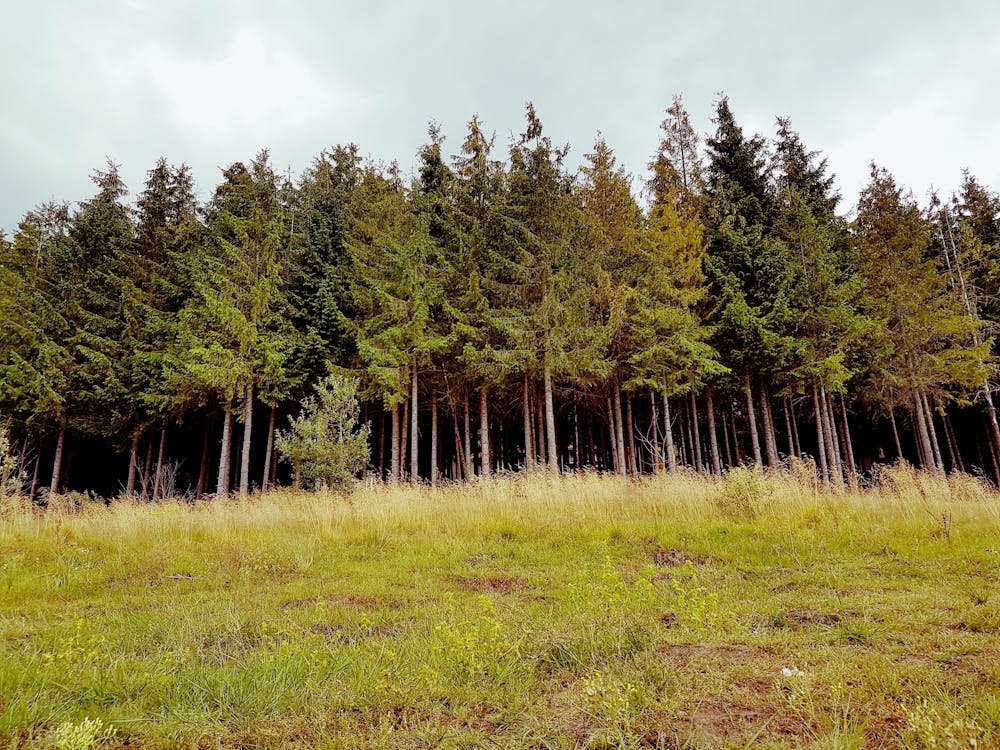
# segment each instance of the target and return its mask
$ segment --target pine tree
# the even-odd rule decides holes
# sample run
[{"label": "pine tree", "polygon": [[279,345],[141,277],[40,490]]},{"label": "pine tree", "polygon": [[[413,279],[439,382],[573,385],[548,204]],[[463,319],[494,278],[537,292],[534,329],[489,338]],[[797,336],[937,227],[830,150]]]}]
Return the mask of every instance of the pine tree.
[{"label": "pine tree", "polygon": [[264,150],[256,156],[249,168],[239,162],[226,169],[207,213],[208,237],[188,260],[194,293],[179,313],[175,348],[165,362],[166,375],[180,401],[216,401],[225,410],[217,492],[224,495],[228,492],[233,408],[240,400],[244,426],[239,480],[241,496],[248,493],[254,395],[259,390],[281,393],[289,383],[288,358],[297,341],[282,280],[293,260],[287,253],[287,236],[276,178]]}]

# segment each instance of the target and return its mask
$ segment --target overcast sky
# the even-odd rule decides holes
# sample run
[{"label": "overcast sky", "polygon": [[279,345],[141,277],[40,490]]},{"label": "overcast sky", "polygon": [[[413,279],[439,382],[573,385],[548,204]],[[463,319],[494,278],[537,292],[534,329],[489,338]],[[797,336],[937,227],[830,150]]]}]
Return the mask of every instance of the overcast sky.
[{"label": "overcast sky", "polygon": [[869,161],[876,159],[923,200],[931,184],[947,193],[958,185],[965,166],[994,189],[1000,189],[1000,8],[997,0],[808,2],[800,0],[502,2],[444,1],[383,2],[223,0],[0,0],[0,226],[11,232],[25,211],[46,200],[83,200],[94,192],[87,176],[109,158],[117,162],[134,193],[157,158],[191,165],[202,196],[209,195],[223,167],[268,146],[277,169],[298,175],[322,148],[349,141],[379,159],[396,159],[409,171],[430,119],[441,121],[451,153],[459,147],[469,117],[478,112],[505,155],[510,135],[522,130],[524,102],[532,99],[552,140],[571,144],[573,164],[586,153],[599,129],[628,169],[640,177],[657,144],[659,124],[674,92],[682,93],[697,130],[707,133],[715,95],[723,90],[744,129],[773,135],[775,115],[788,115],[808,146],[827,155],[849,210],[867,179]]}]

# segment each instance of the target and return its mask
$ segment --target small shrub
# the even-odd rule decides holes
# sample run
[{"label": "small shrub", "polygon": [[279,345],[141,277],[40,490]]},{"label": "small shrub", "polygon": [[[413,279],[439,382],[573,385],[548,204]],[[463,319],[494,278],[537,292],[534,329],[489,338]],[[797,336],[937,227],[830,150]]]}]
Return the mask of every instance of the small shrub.
[{"label": "small shrub", "polygon": [[759,466],[755,466],[751,469],[739,466],[727,474],[720,493],[716,501],[717,506],[725,516],[737,519],[753,519],[774,496],[774,485]]},{"label": "small shrub", "polygon": [[438,624],[434,629],[438,642],[435,648],[464,678],[502,678],[516,665],[521,653],[521,638],[513,637],[497,618],[493,602],[481,595],[477,600],[478,613],[475,617],[459,619],[452,599],[450,608],[452,616]]},{"label": "small shrub", "polygon": [[924,699],[911,708],[903,708],[907,720],[906,733],[917,748],[953,750],[965,750],[978,747],[984,736],[984,731],[975,720],[952,715],[948,712],[944,713]]},{"label": "small shrub", "polygon": [[733,613],[722,607],[719,596],[716,592],[709,592],[700,582],[694,564],[688,560],[683,569],[685,581],[678,578],[671,579],[671,587],[674,594],[674,611],[677,619],[681,624],[693,629],[723,630],[733,622]]},{"label": "small shrub", "polygon": [[78,723],[67,721],[55,729],[52,737],[52,741],[57,750],[90,750],[101,746],[114,735],[114,729],[110,726],[105,727],[104,722],[99,718],[90,719],[85,717]]}]

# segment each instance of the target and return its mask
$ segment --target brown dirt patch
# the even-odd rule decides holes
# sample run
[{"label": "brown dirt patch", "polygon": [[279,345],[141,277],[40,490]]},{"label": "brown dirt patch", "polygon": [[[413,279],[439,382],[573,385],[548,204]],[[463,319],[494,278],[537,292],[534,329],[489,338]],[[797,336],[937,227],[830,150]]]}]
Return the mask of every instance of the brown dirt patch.
[{"label": "brown dirt patch", "polygon": [[326,594],[315,597],[287,602],[283,605],[283,609],[298,609],[317,606],[321,602],[328,606],[371,612],[376,612],[382,610],[398,610],[403,608],[407,605],[402,601],[386,597],[381,597],[352,594]]},{"label": "brown dirt patch", "polygon": [[449,580],[460,589],[471,592],[508,594],[525,590],[529,587],[529,582],[525,579],[520,577],[501,574],[482,576],[452,576]]},{"label": "brown dirt patch", "polygon": [[655,550],[652,554],[652,558],[653,564],[659,567],[680,567],[690,562],[695,565],[705,565],[710,561],[703,556],[674,548],[669,549],[661,549]]}]

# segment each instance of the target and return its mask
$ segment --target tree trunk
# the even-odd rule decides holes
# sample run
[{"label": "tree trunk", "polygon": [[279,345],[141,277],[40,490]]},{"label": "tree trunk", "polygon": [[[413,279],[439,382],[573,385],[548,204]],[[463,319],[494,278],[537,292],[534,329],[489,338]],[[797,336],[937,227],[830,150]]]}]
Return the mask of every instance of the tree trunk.
[{"label": "tree trunk", "polygon": [[632,403],[631,395],[625,394],[626,414],[626,421],[628,441],[628,456],[629,468],[632,476],[638,476],[638,466],[639,464],[634,436],[634,425]]},{"label": "tree trunk", "polygon": [[706,402],[707,424],[709,432],[709,443],[713,474],[717,476],[721,475],[722,471],[716,429],[715,415],[713,394],[711,388],[706,390]]},{"label": "tree trunk", "polygon": [[156,470],[154,476],[154,481],[153,494],[152,498],[154,502],[160,499],[163,487],[163,476],[164,468],[167,431],[165,427],[161,427],[159,448],[158,452]]},{"label": "tree trunk", "polygon": [[935,470],[937,469],[934,459],[933,449],[932,449],[926,423],[922,401],[916,388],[911,391],[911,398],[915,407],[915,419],[917,431],[918,445],[922,452],[922,463],[926,465],[928,463],[932,464],[931,468]]},{"label": "tree trunk", "polygon": [[723,410],[722,415],[723,443],[726,466],[731,468],[734,465],[730,449],[728,419],[727,413]]},{"label": "tree trunk", "polygon": [[937,436],[936,428],[934,424],[933,413],[930,403],[923,391],[919,391],[919,397],[922,402],[927,422],[928,432],[935,462],[939,471],[944,471],[944,463]]},{"label": "tree trunk", "polygon": [[546,449],[548,460],[548,468],[553,473],[559,473],[559,457],[556,438],[553,385],[551,371],[547,366],[544,371],[546,434]]},{"label": "tree trunk", "polygon": [[824,422],[820,401],[819,392],[819,388],[813,385],[813,396],[814,412],[816,424],[817,440],[817,455],[819,462],[822,481],[825,483],[830,481],[830,473],[827,458],[827,443],[825,435]]},{"label": "tree trunk", "polygon": [[744,457],[741,451],[737,433],[736,418],[735,400],[732,400],[730,406],[731,411],[730,414],[731,416],[729,425],[730,431],[729,439],[731,440],[733,455],[736,465],[744,466]]},{"label": "tree trunk", "polygon": [[609,394],[607,398],[608,422],[612,461],[612,465],[614,473],[621,473],[617,448],[618,443],[615,425],[615,418],[612,398]]},{"label": "tree trunk", "polygon": [[537,462],[544,467],[547,463],[546,437],[545,422],[544,395],[544,386],[540,385],[534,401],[534,406],[536,422],[536,428],[535,437]]},{"label": "tree trunk", "polygon": [[147,439],[147,448],[145,460],[140,475],[142,485],[141,492],[142,501],[147,501],[151,495],[152,489],[152,477],[153,455],[154,439],[151,434]]},{"label": "tree trunk", "polygon": [[795,456],[797,452],[795,446],[794,438],[791,423],[790,411],[788,405],[788,400],[787,397],[782,399],[782,409],[786,425],[786,430],[788,446],[788,456]]},{"label": "tree trunk", "polygon": [[458,415],[456,405],[451,397],[450,387],[449,390],[449,400],[451,403],[451,412],[453,424],[456,461],[458,466],[457,471],[458,478],[464,481],[468,481],[468,477],[466,474],[466,460],[462,442],[462,434],[459,427]]},{"label": "tree trunk", "polygon": [[34,502],[39,482],[42,454],[44,443],[44,425],[43,430],[39,434],[36,441],[36,454],[33,467],[32,478],[29,491],[29,500]]},{"label": "tree trunk", "polygon": [[667,461],[667,467],[670,473],[676,472],[676,459],[675,448],[673,438],[671,418],[668,398],[665,394],[662,398],[664,412],[663,417],[665,450]]},{"label": "tree trunk", "polygon": [[208,465],[210,445],[210,439],[209,424],[207,420],[203,430],[203,442],[199,473],[196,489],[196,500],[200,500],[205,491],[205,489],[208,479]]},{"label": "tree trunk", "polygon": [[950,417],[946,411],[943,418],[944,426],[950,442],[953,447],[953,454],[954,464],[962,473],[966,471],[963,458],[961,452],[961,447],[957,439]]},{"label": "tree trunk", "polygon": [[[989,382],[987,381],[984,386],[984,395],[987,406],[988,418],[988,429],[994,454],[1000,454],[1000,423],[998,423],[997,413],[991,391]],[[993,470],[995,484],[1000,488],[1000,466],[994,464]]]},{"label": "tree trunk", "polygon": [[53,494],[59,494],[59,484],[62,477],[61,475],[62,463],[64,452],[66,427],[60,426],[57,439],[52,475],[49,492]]},{"label": "tree trunk", "polygon": [[763,464],[761,449],[757,428],[753,396],[751,387],[749,374],[745,375],[744,387],[748,411],[747,418],[755,463],[759,466]]},{"label": "tree trunk", "polygon": [[616,380],[614,387],[614,393],[613,398],[615,425],[616,442],[615,449],[617,453],[617,463],[619,475],[627,475],[627,467],[625,449],[623,418],[621,404],[621,393],[620,386]]},{"label": "tree trunk", "polygon": [[270,476],[274,450],[274,440],[276,420],[276,407],[272,406],[270,410],[265,456],[264,467],[262,475],[262,492],[267,492],[270,488]]},{"label": "tree trunk", "polygon": [[436,487],[438,482],[439,449],[438,422],[438,395],[436,390],[432,393],[431,404],[431,450],[430,473],[430,483],[432,488]]},{"label": "tree trunk", "polygon": [[399,403],[393,403],[391,410],[391,432],[390,455],[390,484],[398,484],[400,477],[401,465],[401,444]]},{"label": "tree trunk", "polygon": [[227,402],[224,406],[224,414],[223,429],[221,441],[220,460],[218,473],[217,490],[217,495],[228,495],[229,489],[230,460],[232,424],[231,402]]},{"label": "tree trunk", "polygon": [[407,458],[409,447],[409,440],[410,436],[408,427],[410,418],[410,400],[408,396],[403,402],[403,410],[400,428],[401,437],[400,454],[399,481],[406,481],[406,470]]},{"label": "tree trunk", "polygon": [[385,441],[385,424],[387,416],[383,409],[380,413],[378,423],[378,458],[379,480],[385,481],[384,463]]},{"label": "tree trunk", "polygon": [[692,441],[693,449],[692,453],[697,471],[701,474],[704,470],[703,459],[697,406],[695,393],[692,387],[689,398],[690,410],[690,419],[692,427]]},{"label": "tree trunk", "polygon": [[836,447],[836,437],[830,414],[829,405],[824,385],[820,387],[820,402],[822,414],[827,457],[831,480],[838,486],[842,485],[843,479],[843,473],[839,458],[839,453]]},{"label": "tree trunk", "polygon": [[762,377],[759,384],[762,419],[764,432],[765,449],[769,466],[773,468],[777,468],[779,464],[779,460],[776,442],[776,437],[769,393],[768,389]]},{"label": "tree trunk", "polygon": [[854,455],[845,397],[841,394],[841,407],[843,443],[845,456],[848,463],[848,468],[852,485],[856,483],[857,479],[857,469]]},{"label": "tree trunk", "polygon": [[249,494],[249,475],[251,448],[254,387],[248,383],[244,400],[244,424],[240,476],[240,496],[244,498]]},{"label": "tree trunk", "polygon": [[582,459],[581,433],[576,396],[574,394],[573,401],[574,442],[574,470],[578,471],[581,467]]},{"label": "tree trunk", "polygon": [[531,414],[531,395],[529,387],[529,380],[526,372],[523,377],[523,390],[522,394],[523,408],[524,450],[525,471],[530,472],[534,466],[532,425]]},{"label": "tree trunk", "polygon": [[465,472],[466,480],[470,482],[474,475],[474,459],[471,446],[471,414],[469,400],[468,389],[463,390],[464,408],[464,440],[466,464]]},{"label": "tree trunk", "polygon": [[664,468],[664,463],[659,444],[659,430],[657,408],[655,393],[650,391],[651,421],[651,432],[653,447],[653,466],[654,472],[658,474],[663,472]]},{"label": "tree trunk", "polygon": [[133,433],[130,452],[130,456],[128,474],[125,495],[130,499],[134,499],[135,495],[135,487],[138,468],[138,455],[140,436],[138,429],[135,429]]},{"label": "tree trunk", "polygon": [[419,438],[418,416],[419,412],[418,391],[418,373],[416,363],[413,364],[411,374],[410,422],[410,481],[414,484],[419,483],[419,455],[418,450]]},{"label": "tree trunk", "polygon": [[480,431],[481,477],[488,478],[492,476],[492,456],[490,444],[488,396],[487,388],[485,385],[480,388]]},{"label": "tree trunk", "polygon": [[890,419],[896,452],[897,460],[903,460],[901,444],[900,438],[894,412],[894,406],[890,412]]}]

